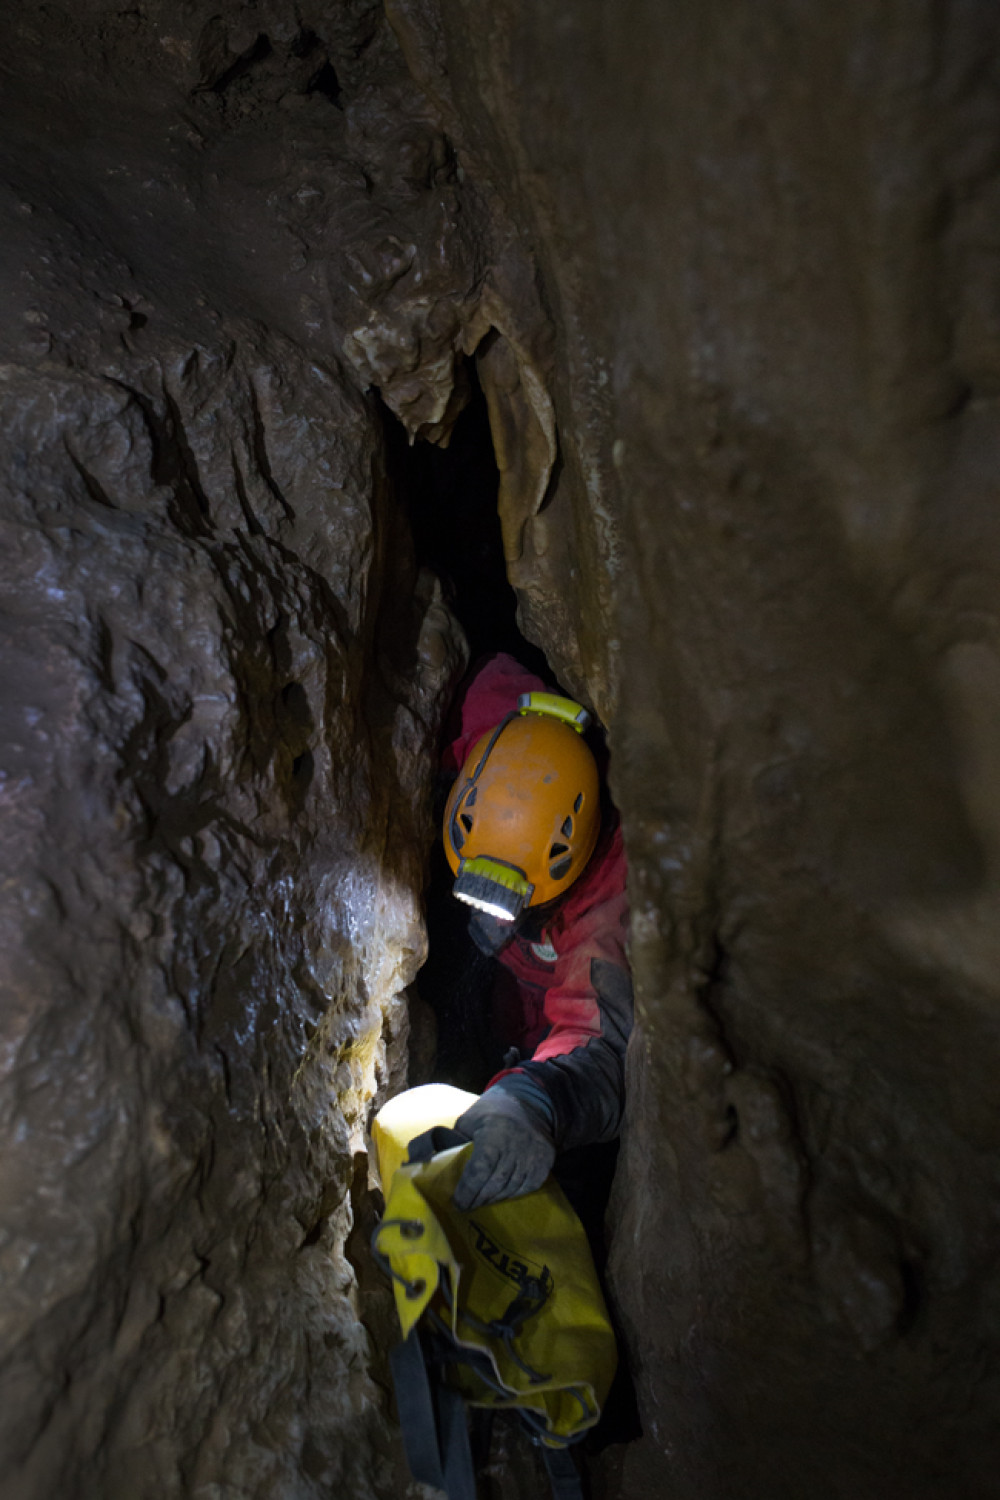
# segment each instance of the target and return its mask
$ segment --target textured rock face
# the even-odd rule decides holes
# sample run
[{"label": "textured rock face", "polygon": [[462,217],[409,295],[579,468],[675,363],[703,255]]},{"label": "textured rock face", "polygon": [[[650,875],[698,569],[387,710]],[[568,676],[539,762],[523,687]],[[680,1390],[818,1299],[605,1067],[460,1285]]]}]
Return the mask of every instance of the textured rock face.
[{"label": "textured rock face", "polygon": [[494,185],[536,259],[556,334],[550,377],[561,463],[514,574],[533,633],[608,721],[633,877],[633,952],[639,995],[628,1139],[617,1204],[613,1275],[639,1378],[646,1437],[605,1471],[607,1494],[686,1497],[983,1496],[996,1494],[998,1157],[997,788],[1000,784],[997,451],[997,20],[995,6],[573,4],[559,0],[390,0],[392,22],[481,192]]},{"label": "textured rock face", "polygon": [[462,652],[433,587],[411,560],[373,384],[410,433],[443,441],[466,396],[463,360],[475,354],[500,462],[504,549],[529,630],[608,724],[633,876],[633,949],[639,1013],[611,1272],[639,1386],[646,1435],[594,1476],[603,1495],[709,1500],[940,1500],[995,1495],[998,977],[1000,670],[997,659],[997,16],[985,0],[929,6],[485,0],[388,0],[387,13],[363,3],[85,4],[13,8],[0,21],[5,117],[0,145],[3,530],[3,1073],[0,1079],[0,1469],[5,1497],[401,1494],[364,1318],[377,1329],[385,1309],[360,1251],[370,1208],[359,1154],[371,1095],[399,1080],[404,987],[419,962],[424,799],[438,717]]},{"label": "textured rock face", "polygon": [[[381,106],[372,106],[347,148],[327,48],[281,7],[249,29],[175,6],[9,13],[4,22],[5,99],[0,466],[2,473],[2,1073],[0,1077],[0,1487],[6,1497],[399,1495],[382,1393],[371,1377],[360,1290],[344,1250],[357,1207],[365,1217],[366,1174],[355,1174],[373,1094],[402,1081],[406,1022],[403,995],[425,946],[419,903],[429,826],[426,802],[439,718],[463,651],[434,581],[416,571],[390,479],[381,417],[339,355],[351,315],[321,292],[329,258],[348,243],[330,199],[360,247],[378,230],[356,155]],[[337,9],[345,48],[360,25],[382,88],[396,49],[373,20]],[[310,270],[292,232],[322,193],[332,220]],[[396,93],[396,147],[428,136]],[[331,120],[341,139],[322,156]]]}]

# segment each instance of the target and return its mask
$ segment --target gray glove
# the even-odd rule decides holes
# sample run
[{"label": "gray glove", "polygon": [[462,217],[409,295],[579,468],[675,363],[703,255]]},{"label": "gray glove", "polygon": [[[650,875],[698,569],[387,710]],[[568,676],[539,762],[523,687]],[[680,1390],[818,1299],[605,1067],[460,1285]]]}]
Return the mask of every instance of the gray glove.
[{"label": "gray glove", "polygon": [[455,1129],[473,1139],[474,1150],[453,1194],[454,1206],[463,1212],[534,1191],[544,1183],[555,1161],[556,1149],[548,1122],[540,1112],[497,1087],[490,1089],[457,1120]]}]

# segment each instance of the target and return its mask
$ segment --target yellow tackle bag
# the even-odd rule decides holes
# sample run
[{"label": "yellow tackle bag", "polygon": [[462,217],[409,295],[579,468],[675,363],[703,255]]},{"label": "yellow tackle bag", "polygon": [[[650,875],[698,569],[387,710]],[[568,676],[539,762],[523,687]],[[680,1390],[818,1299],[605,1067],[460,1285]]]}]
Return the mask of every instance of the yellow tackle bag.
[{"label": "yellow tackle bag", "polygon": [[475,1488],[464,1407],[514,1408],[542,1451],[556,1497],[572,1500],[582,1492],[568,1448],[597,1422],[617,1366],[615,1339],[583,1226],[552,1177],[535,1193],[462,1213],[453,1206],[452,1196],[473,1147],[450,1126],[478,1097],[439,1083],[411,1090],[390,1101],[377,1115],[372,1131],[387,1206],[372,1239],[376,1258],[391,1277],[404,1342],[390,1356],[405,1447],[414,1478],[446,1490],[450,1500],[474,1500]]}]

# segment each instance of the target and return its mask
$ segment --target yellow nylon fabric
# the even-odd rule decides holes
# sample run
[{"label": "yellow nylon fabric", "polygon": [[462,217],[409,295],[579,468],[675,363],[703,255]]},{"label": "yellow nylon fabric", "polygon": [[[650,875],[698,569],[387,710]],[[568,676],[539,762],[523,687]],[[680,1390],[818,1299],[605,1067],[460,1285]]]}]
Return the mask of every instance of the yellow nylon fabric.
[{"label": "yellow nylon fabric", "polygon": [[415,1137],[436,1126],[453,1127],[460,1116],[477,1101],[480,1096],[443,1083],[431,1083],[409,1089],[386,1102],[377,1113],[372,1126],[372,1133],[383,1194],[388,1199],[394,1174],[406,1159],[409,1144]]},{"label": "yellow nylon fabric", "polygon": [[[455,1340],[467,1348],[487,1352],[499,1391],[491,1391],[473,1371],[458,1367],[453,1381],[473,1405],[527,1408],[535,1413],[553,1439],[570,1440],[597,1421],[617,1365],[615,1340],[582,1225],[552,1178],[536,1193],[462,1214],[453,1207],[452,1194],[473,1147],[466,1145],[440,1152],[428,1163],[399,1167],[391,1177],[384,1218],[376,1242],[392,1267],[397,1311],[405,1337],[429,1306],[448,1326]],[[501,1337],[472,1325],[463,1314],[471,1314],[480,1325],[502,1319],[517,1296],[519,1281],[526,1272],[551,1288],[544,1302],[523,1324],[512,1342],[513,1353],[543,1380],[536,1381],[520,1367]],[[452,1289],[451,1306],[443,1293]]]}]

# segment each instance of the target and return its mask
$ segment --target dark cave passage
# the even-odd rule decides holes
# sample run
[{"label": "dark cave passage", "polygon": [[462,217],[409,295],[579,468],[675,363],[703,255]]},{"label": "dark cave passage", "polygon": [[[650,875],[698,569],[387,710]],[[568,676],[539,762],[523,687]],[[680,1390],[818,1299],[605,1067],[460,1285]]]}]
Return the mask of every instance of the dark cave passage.
[{"label": "dark cave passage", "polygon": [[[419,441],[408,447],[396,423],[393,461],[419,564],[435,572],[469,642],[470,664],[445,721],[443,745],[458,728],[458,708],[464,687],[488,656],[505,651],[558,692],[565,693],[543,651],[523,636],[516,618],[517,597],[507,578],[497,504],[499,476],[485,397],[472,371],[472,400],[458,419],[447,449]],[[440,829],[452,778],[439,769],[434,794],[434,833],[424,894],[429,954],[414,983],[420,1004],[410,1008],[409,1085],[440,1081],[480,1095],[497,1073],[515,1061],[519,988],[512,974],[479,948],[469,933],[469,907],[456,900]],[[560,1155],[553,1174],[583,1224],[599,1274],[603,1277],[609,1246],[606,1213],[618,1161],[618,1139],[567,1150]],[[486,1413],[470,1409],[479,1484],[486,1485],[496,1466],[507,1475],[503,1485],[547,1491],[547,1481],[513,1413]],[[600,1423],[589,1435],[584,1450],[592,1459],[612,1445],[629,1444],[642,1434],[624,1332],[618,1327],[619,1365]],[[618,821],[607,785],[608,752],[603,726],[593,721],[584,736],[601,770],[602,823],[606,829]]]},{"label": "dark cave passage", "polygon": [[544,652],[521,633],[516,620],[516,594],[507,579],[497,505],[499,477],[485,398],[470,363],[471,400],[457,420],[447,449],[421,440],[408,447],[401,426],[393,419],[396,463],[403,477],[402,488],[419,563],[430,568],[441,580],[449,604],[462,625],[469,643],[471,662],[500,650],[512,654],[527,668],[551,680],[552,674]]},{"label": "dark cave passage", "polygon": [[[469,370],[472,398],[457,421],[447,449],[421,441],[408,445],[399,424],[392,419],[392,463],[412,534],[417,563],[435,573],[470,645],[467,683],[485,659],[499,652],[507,653],[557,691],[565,693],[542,650],[525,637],[517,624],[517,597],[507,577],[497,505],[499,475],[485,397],[473,370]],[[452,895],[453,878],[442,847],[440,828],[450,782],[439,770],[434,799],[435,837],[430,856],[426,893],[429,955],[416,980],[417,992],[433,1013],[437,1040],[432,1048],[420,1034],[420,1018],[415,1019],[416,1044],[411,1054],[411,1082],[440,1081],[479,1093],[502,1066],[510,1041],[496,1026],[494,1019],[508,1008],[512,997],[504,996],[505,972],[478,949],[468,933],[468,911]],[[616,816],[607,787],[607,749],[603,729],[595,722],[585,735],[602,771],[603,818],[606,823]],[[457,727],[456,707],[465,684],[458,684],[441,748]]]},{"label": "dark cave passage", "polygon": [[[409,446],[400,425],[391,418],[392,462],[412,533],[417,562],[435,573],[469,643],[470,677],[484,658],[504,651],[556,688],[556,680],[543,651],[521,634],[516,617],[516,595],[507,578],[497,504],[499,478],[485,397],[471,367],[472,400],[457,420],[447,449],[420,440]],[[417,979],[417,991],[435,1017],[436,1046],[428,1046],[415,1017],[416,1045],[411,1056],[411,1082],[441,1081],[479,1093],[501,1065],[504,1047],[492,1031],[490,1020],[494,962],[478,950],[468,934],[468,910],[452,898],[453,881],[438,834],[450,783],[439,772],[434,799],[435,837],[428,870],[426,897],[429,956]]]}]

